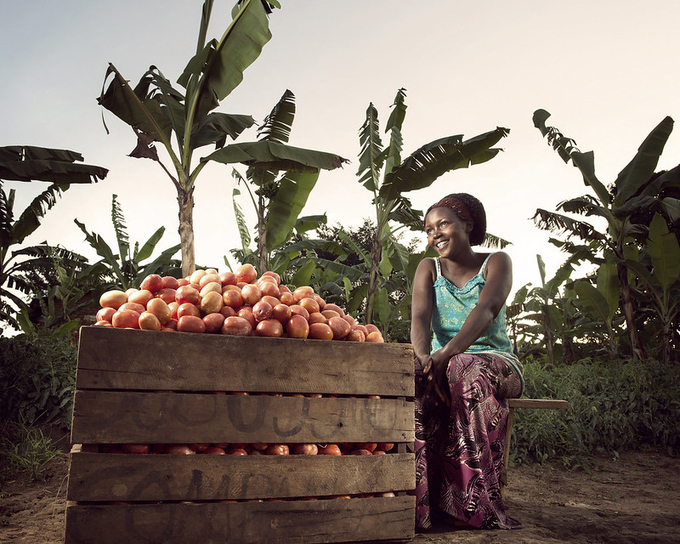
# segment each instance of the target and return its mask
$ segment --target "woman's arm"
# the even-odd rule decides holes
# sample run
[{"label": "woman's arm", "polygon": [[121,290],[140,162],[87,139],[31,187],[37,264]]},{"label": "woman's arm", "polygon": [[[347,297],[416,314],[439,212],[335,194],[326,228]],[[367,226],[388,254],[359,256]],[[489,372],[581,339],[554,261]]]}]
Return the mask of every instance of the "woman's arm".
[{"label": "woman's arm", "polygon": [[433,287],[435,272],[435,262],[431,259],[423,259],[419,264],[415,273],[412,296],[411,327],[411,342],[416,356],[425,369],[429,359],[431,340],[431,320],[434,302],[434,291]]},{"label": "woman's arm", "polygon": [[512,286],[512,265],[510,257],[505,252],[497,252],[490,257],[487,263],[486,282],[480,294],[478,303],[467,317],[459,333],[442,348],[432,355],[433,362],[437,364],[444,361],[448,362],[450,358],[466,350],[483,334],[487,331],[498,314],[503,305],[506,301]]}]

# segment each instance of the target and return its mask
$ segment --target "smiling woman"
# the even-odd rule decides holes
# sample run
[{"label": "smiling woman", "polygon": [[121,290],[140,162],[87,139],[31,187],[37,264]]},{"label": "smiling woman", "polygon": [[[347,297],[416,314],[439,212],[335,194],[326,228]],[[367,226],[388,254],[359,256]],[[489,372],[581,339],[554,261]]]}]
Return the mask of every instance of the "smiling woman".
[{"label": "smiling woman", "polygon": [[473,527],[510,529],[520,527],[520,523],[506,515],[500,492],[500,479],[508,412],[507,398],[520,396],[523,388],[521,365],[514,355],[506,331],[505,302],[512,285],[511,261],[505,253],[477,253],[471,247],[483,242],[486,232],[486,216],[482,204],[471,195],[459,193],[447,196],[428,209],[424,222],[429,245],[439,254],[439,258],[422,260],[416,273],[413,294],[411,339],[414,346],[416,374],[416,435],[415,446],[417,466],[416,487],[417,504],[416,523],[418,528],[427,529],[437,522],[462,523]]}]

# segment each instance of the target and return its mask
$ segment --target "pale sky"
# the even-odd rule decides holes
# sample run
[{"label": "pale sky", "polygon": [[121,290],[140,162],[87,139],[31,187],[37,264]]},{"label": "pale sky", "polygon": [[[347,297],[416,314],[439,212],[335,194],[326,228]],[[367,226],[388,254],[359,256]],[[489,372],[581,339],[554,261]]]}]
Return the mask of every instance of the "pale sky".
[{"label": "pale sky", "polygon": [[[329,223],[355,227],[372,214],[371,194],[357,182],[359,133],[369,102],[376,105],[383,128],[398,88],[406,88],[408,109],[403,128],[404,157],[428,141],[455,134],[471,137],[503,125],[512,131],[499,145],[505,151],[489,163],[446,174],[427,189],[407,194],[416,208],[423,210],[448,192],[471,192],[486,205],[489,231],[510,241],[515,273],[514,290],[527,283],[540,284],[535,254],[544,255],[550,275],[565,258],[548,243],[549,233],[537,230],[530,219],[538,207],[554,210],[559,201],[589,192],[576,169],[563,163],[532,125],[532,113],[540,107],[553,113],[549,122],[574,139],[582,151],[594,150],[598,177],[607,185],[630,160],[647,134],[667,115],[679,120],[680,101],[676,58],[680,49],[680,3],[669,0],[577,0],[567,3],[540,0],[484,1],[420,0],[281,0],[282,7],[269,18],[273,37],[258,60],[246,71],[244,81],[222,104],[220,111],[249,114],[261,122],[287,88],[296,95],[297,111],[290,144],[332,152],[351,160],[342,170],[323,172],[303,214],[328,213]],[[109,168],[109,176],[97,185],[75,186],[65,193],[27,243],[56,243],[96,259],[74,221],[75,217],[114,245],[110,213],[112,193],[118,195],[132,241],[144,242],[161,224],[167,227],[159,249],[178,243],[176,190],[154,162],[126,157],[136,143],[131,129],[108,112],[103,112],[111,134],[105,133],[97,100],[110,61],[134,84],[152,63],[174,83],[195,50],[202,0],[118,0],[111,2],[76,0],[0,0],[0,145],[31,145],[70,149],[84,154],[85,162]],[[240,245],[232,209],[230,167],[216,165],[206,168],[197,181],[195,216],[196,262],[226,270],[222,257]],[[216,0],[209,38],[219,38],[228,25],[233,1]],[[17,215],[46,185],[5,182],[5,189],[17,188]],[[658,168],[671,168],[679,163],[680,135],[672,134]],[[254,218],[247,197],[239,201],[254,229]],[[237,141],[256,139],[251,130]],[[196,157],[210,153],[207,146]]]}]

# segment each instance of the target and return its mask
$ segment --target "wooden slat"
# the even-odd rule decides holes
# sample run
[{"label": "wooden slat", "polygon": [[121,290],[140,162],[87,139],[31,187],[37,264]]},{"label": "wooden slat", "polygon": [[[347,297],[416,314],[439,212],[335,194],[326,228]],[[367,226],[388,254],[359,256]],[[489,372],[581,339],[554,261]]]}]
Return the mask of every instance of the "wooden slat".
[{"label": "wooden slat", "polygon": [[340,500],[224,503],[168,503],[152,505],[111,505],[105,506],[79,505],[67,507],[65,544],[118,544],[122,542],[161,542],[165,544],[184,544],[188,542],[244,544],[284,544],[376,541],[383,540],[411,540],[414,535],[414,518],[415,498],[410,495],[386,498],[373,498]]},{"label": "wooden slat", "polygon": [[413,454],[366,455],[347,455],[339,457],[325,455],[253,456],[209,455],[145,455],[76,453],[71,456],[67,499],[77,501],[179,501],[307,497],[404,491],[415,489],[415,458]]},{"label": "wooden slat", "polygon": [[82,327],[80,333],[76,388],[81,389],[114,389],[204,391],[232,391],[400,396],[414,396],[414,383],[413,353],[411,344],[384,344],[278,338],[246,337],[115,329],[99,327]]},{"label": "wooden slat", "polygon": [[73,416],[71,442],[85,444],[117,443],[307,443],[348,442],[412,442],[415,436],[413,403],[400,399],[322,398],[199,394],[180,393],[112,391],[76,391]]},{"label": "wooden slat", "polygon": [[532,399],[520,398],[518,399],[508,399],[510,408],[521,408],[544,409],[559,409],[564,410],[568,409],[569,405],[568,401],[564,400],[542,399]]}]

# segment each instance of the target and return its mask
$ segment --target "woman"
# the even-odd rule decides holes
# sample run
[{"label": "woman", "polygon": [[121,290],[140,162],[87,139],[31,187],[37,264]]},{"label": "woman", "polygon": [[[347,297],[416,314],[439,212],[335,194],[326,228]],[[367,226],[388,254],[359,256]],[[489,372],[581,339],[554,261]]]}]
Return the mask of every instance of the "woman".
[{"label": "woman", "polygon": [[440,521],[477,528],[520,528],[520,522],[506,516],[500,490],[500,483],[508,409],[507,398],[520,396],[523,388],[522,367],[513,353],[506,329],[505,302],[512,286],[511,260],[505,252],[477,253],[471,247],[483,242],[486,231],[486,217],[482,204],[474,196],[460,193],[448,195],[428,209],[424,221],[428,243],[440,256],[436,259],[423,259],[416,272],[413,291],[411,341],[414,349],[416,372],[416,527],[425,529]]}]

